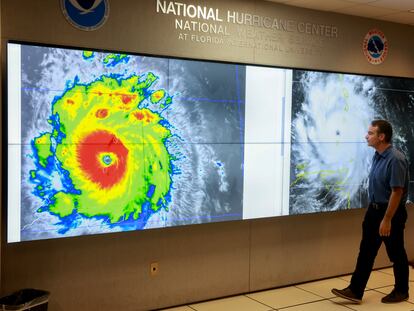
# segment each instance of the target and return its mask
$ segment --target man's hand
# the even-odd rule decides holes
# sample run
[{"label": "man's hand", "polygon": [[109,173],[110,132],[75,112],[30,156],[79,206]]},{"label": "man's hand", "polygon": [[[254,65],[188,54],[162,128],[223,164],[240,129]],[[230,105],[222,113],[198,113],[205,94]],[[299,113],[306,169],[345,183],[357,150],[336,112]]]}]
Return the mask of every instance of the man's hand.
[{"label": "man's hand", "polygon": [[382,237],[386,237],[390,236],[391,230],[391,221],[395,213],[398,208],[401,198],[403,194],[404,188],[400,187],[393,187],[392,190],[389,201],[388,206],[383,219],[381,222],[379,229],[379,235]]},{"label": "man's hand", "polygon": [[385,219],[385,218],[381,221],[379,229],[379,235],[383,237],[387,237],[390,236],[391,230],[391,220]]}]

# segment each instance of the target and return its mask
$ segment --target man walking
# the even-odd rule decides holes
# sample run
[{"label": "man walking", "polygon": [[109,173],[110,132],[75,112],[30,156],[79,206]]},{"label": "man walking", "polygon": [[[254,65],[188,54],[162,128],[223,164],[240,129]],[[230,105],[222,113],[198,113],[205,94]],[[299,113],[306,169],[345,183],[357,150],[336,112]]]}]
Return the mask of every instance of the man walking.
[{"label": "man walking", "polygon": [[409,270],[407,256],[404,245],[404,231],[407,215],[405,204],[407,199],[409,178],[408,169],[408,163],[404,155],[391,145],[392,127],[390,123],[384,120],[374,120],[369,127],[366,137],[367,143],[376,150],[369,176],[369,185],[368,189],[369,203],[362,226],[362,238],[355,270],[352,276],[350,284],[346,289],[332,289],[332,294],[361,304],[365,288],[372,270],[377,253],[383,241],[384,242],[388,256],[393,265],[395,285],[391,293],[382,298],[382,303],[397,303],[408,299]]}]

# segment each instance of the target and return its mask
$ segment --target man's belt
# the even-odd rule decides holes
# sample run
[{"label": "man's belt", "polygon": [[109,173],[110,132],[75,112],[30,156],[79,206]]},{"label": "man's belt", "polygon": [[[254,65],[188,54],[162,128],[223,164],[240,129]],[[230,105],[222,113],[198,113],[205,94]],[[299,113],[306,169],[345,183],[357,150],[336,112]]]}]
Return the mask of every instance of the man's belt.
[{"label": "man's belt", "polygon": [[[386,210],[388,206],[388,202],[386,203],[378,203],[370,202],[369,205],[369,207],[374,209],[377,210]],[[405,206],[405,204],[401,204],[400,202],[399,208],[404,208]]]},{"label": "man's belt", "polygon": [[383,210],[387,209],[388,205],[388,203],[378,203],[370,202],[369,205],[369,207],[377,210]]}]

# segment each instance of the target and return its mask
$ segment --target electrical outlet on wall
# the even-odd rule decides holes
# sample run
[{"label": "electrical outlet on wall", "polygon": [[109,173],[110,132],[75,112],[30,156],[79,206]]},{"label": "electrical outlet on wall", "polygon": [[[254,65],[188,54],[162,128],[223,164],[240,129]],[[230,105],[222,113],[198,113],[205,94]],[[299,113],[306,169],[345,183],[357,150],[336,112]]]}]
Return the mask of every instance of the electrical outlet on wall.
[{"label": "electrical outlet on wall", "polygon": [[157,262],[152,262],[150,265],[150,275],[152,276],[156,276],[159,272],[159,263]]}]

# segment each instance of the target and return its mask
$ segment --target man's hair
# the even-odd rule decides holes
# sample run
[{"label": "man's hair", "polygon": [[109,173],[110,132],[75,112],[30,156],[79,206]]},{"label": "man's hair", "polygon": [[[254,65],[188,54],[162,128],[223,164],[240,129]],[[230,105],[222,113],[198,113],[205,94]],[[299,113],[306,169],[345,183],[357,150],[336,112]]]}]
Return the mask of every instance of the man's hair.
[{"label": "man's hair", "polygon": [[380,120],[373,120],[371,123],[372,126],[378,128],[378,134],[384,134],[385,137],[384,138],[385,142],[387,143],[391,142],[391,140],[393,132],[391,124],[388,121],[379,119]]}]

